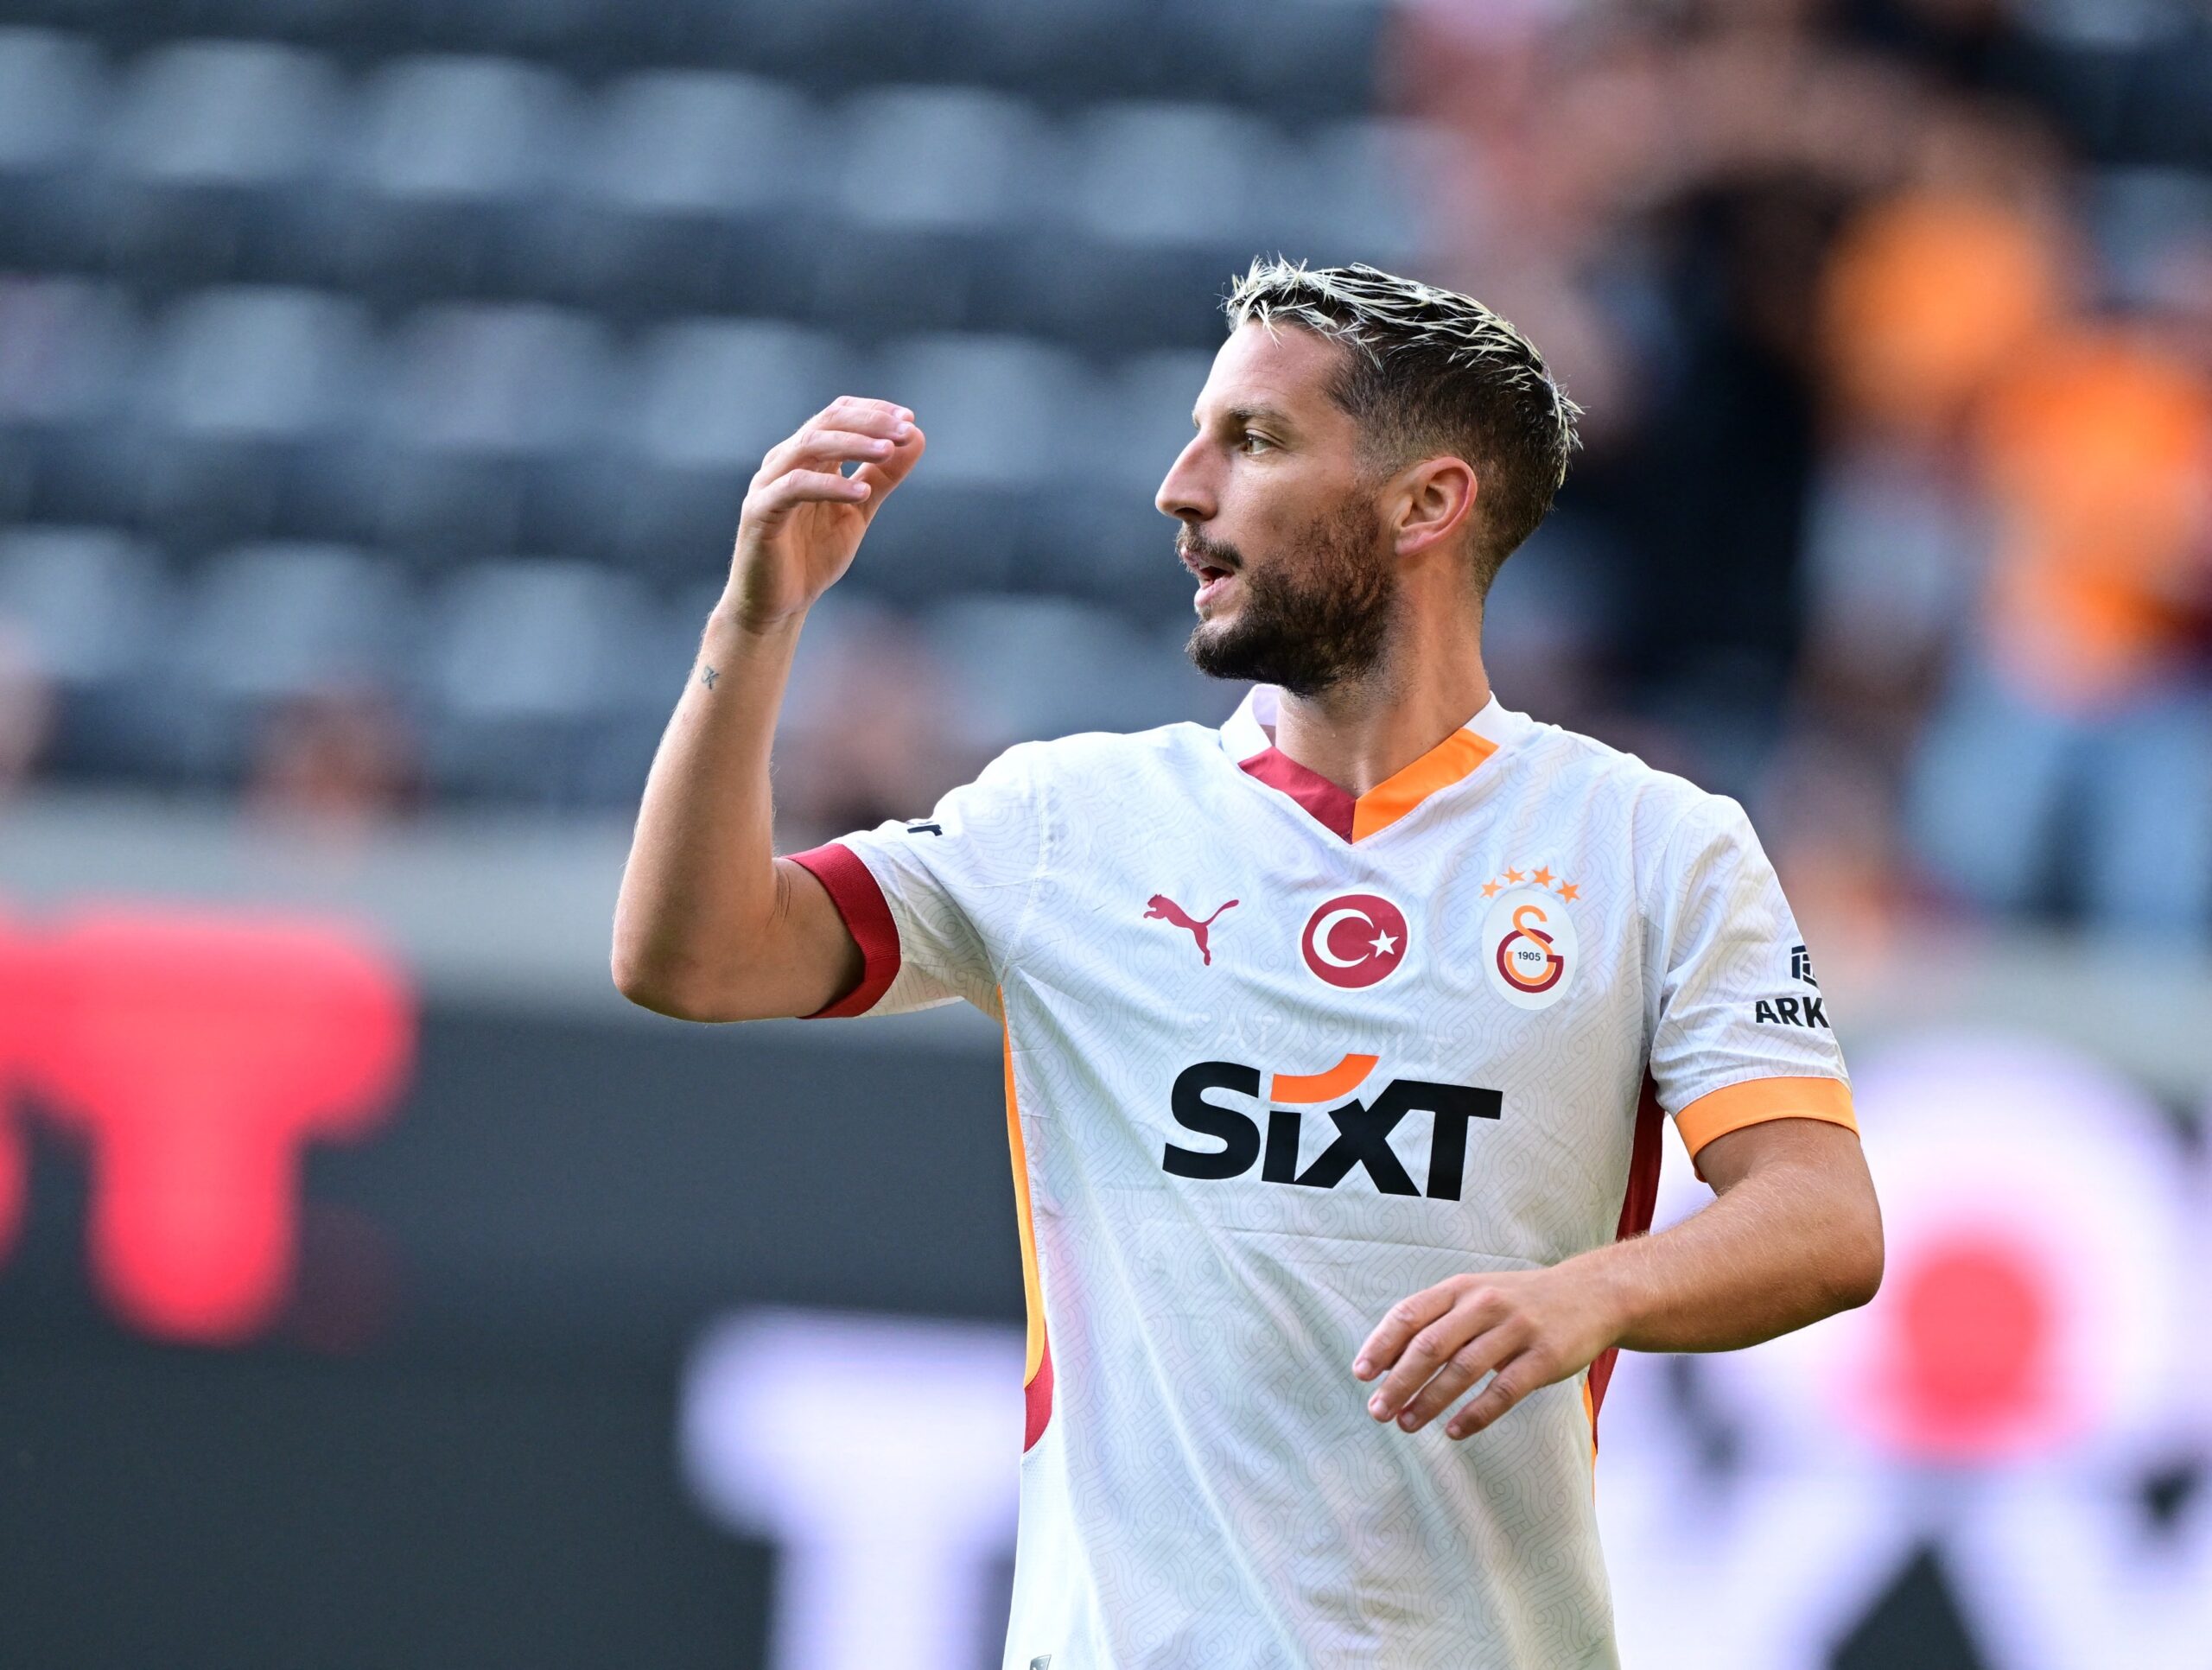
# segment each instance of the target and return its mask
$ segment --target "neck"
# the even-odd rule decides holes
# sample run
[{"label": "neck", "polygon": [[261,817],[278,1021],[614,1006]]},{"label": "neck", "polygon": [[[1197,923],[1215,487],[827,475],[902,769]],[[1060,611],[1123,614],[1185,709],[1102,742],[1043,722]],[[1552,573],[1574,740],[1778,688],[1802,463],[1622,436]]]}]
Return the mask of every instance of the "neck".
[{"label": "neck", "polygon": [[1363,795],[1414,762],[1464,726],[1490,699],[1491,690],[1480,653],[1481,608],[1459,597],[1431,599],[1408,594],[1402,598],[1398,628],[1375,670],[1308,696],[1280,695],[1274,743],[1284,755],[1354,795]]}]

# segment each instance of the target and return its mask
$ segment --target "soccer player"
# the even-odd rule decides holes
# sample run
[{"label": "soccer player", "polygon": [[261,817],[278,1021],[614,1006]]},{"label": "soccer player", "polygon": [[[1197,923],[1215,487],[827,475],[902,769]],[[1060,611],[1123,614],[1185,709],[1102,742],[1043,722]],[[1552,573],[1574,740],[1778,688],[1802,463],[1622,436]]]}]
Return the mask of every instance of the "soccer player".
[{"label": "soccer player", "polygon": [[[1226,300],[1230,327],[1157,498],[1196,581],[1193,660],[1255,688],[1229,722],[1020,745],[918,818],[780,859],[771,849],[770,740],[807,608],[849,568],[872,518],[925,455],[915,413],[883,399],[839,398],[768,455],[744,503],[731,576],[650,775],[614,922],[614,981],[637,1003],[692,1020],[892,1013],[963,998],[1000,1021],[1030,1331],[1010,1670],[1279,1670],[1289,1667],[1586,1667],[1616,1662],[1592,1490],[1598,1411],[1616,1349],[1695,1352],[1749,1346],[1869,1299],[1880,1279],[1882,1235],[1840,1055],[1792,913],[1739,806],[1500,703],[1486,681],[1478,636],[1490,580],[1549,509],[1573,445],[1574,410],[1529,341],[1473,299],[1359,265],[1323,270],[1257,262]],[[1667,1232],[1648,1231],[1667,1115],[1718,1198]]]}]

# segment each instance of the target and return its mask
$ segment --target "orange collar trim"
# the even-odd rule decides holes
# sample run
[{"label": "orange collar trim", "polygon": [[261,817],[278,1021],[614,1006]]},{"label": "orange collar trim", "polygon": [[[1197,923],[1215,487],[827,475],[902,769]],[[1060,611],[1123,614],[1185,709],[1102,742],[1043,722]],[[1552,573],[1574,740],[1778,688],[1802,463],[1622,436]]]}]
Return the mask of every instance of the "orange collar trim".
[{"label": "orange collar trim", "polygon": [[1499,745],[1471,728],[1462,728],[1392,777],[1358,797],[1269,746],[1239,763],[1244,772],[1299,803],[1321,823],[1348,841],[1357,842],[1381,831],[1411,813],[1429,797],[1465,779],[1496,752]]},{"label": "orange collar trim", "polygon": [[1356,843],[1411,814],[1427,797],[1467,778],[1497,751],[1497,745],[1471,730],[1462,728],[1405,768],[1355,800],[1351,838]]}]

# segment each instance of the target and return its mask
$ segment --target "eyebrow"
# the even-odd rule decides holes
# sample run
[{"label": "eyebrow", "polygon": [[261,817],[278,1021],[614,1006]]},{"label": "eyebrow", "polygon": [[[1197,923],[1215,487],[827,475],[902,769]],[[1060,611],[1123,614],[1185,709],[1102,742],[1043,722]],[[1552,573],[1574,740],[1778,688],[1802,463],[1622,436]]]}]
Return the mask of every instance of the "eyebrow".
[{"label": "eyebrow", "polygon": [[[1281,409],[1266,404],[1233,406],[1224,412],[1225,417],[1237,424],[1247,424],[1257,422],[1288,429],[1295,429],[1295,425],[1288,414]],[[1203,425],[1195,411],[1192,415],[1193,430],[1202,429]]]}]

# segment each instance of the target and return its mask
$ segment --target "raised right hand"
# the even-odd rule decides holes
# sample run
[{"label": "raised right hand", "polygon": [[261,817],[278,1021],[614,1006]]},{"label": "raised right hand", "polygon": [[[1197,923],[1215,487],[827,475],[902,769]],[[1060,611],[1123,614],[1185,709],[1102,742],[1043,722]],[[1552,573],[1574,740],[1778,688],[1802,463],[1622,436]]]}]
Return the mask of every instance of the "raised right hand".
[{"label": "raised right hand", "polygon": [[[906,477],[925,450],[925,440],[910,410],[885,401],[843,396],[768,453],[748,490],[741,517],[727,597],[738,621],[749,631],[766,631],[803,613],[849,568],[867,527],[888,493]],[[848,462],[860,466],[849,477],[841,471]]]}]

